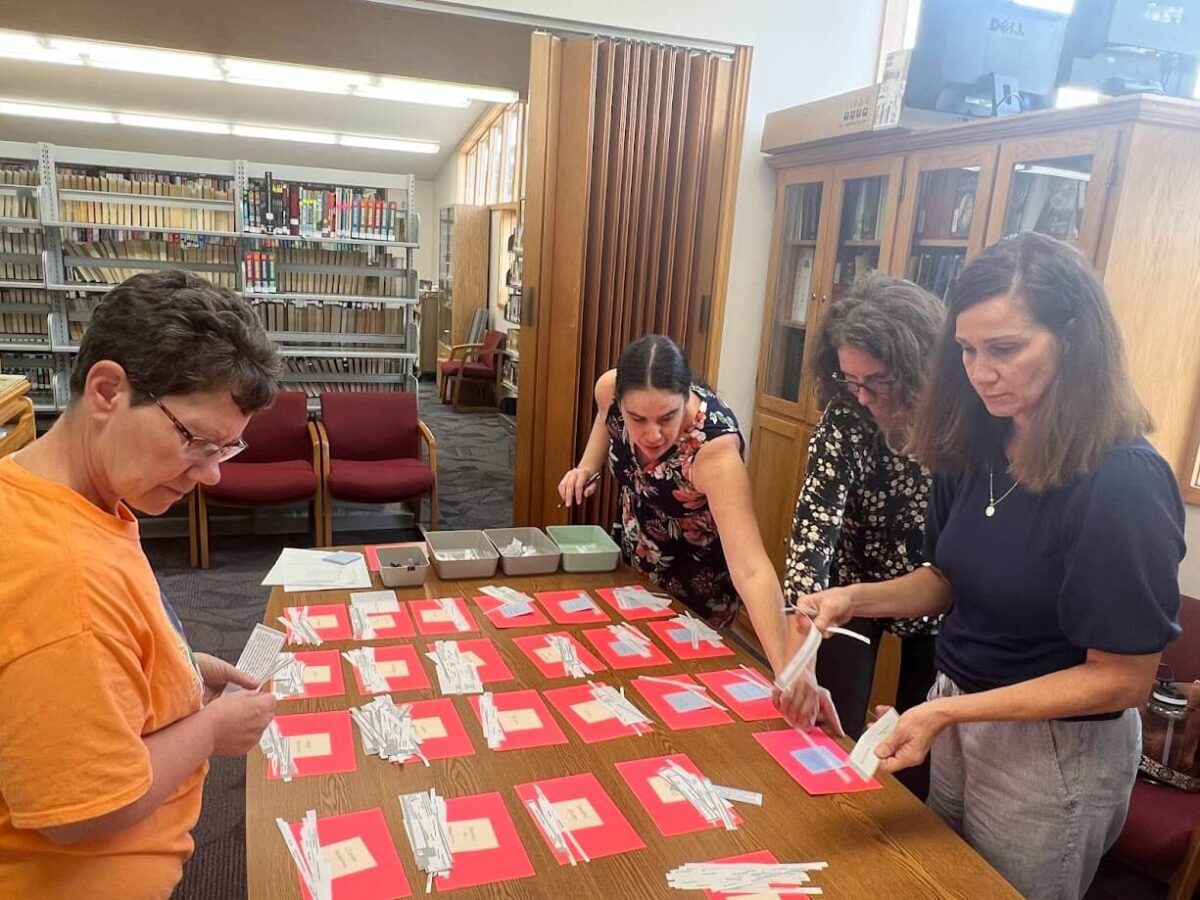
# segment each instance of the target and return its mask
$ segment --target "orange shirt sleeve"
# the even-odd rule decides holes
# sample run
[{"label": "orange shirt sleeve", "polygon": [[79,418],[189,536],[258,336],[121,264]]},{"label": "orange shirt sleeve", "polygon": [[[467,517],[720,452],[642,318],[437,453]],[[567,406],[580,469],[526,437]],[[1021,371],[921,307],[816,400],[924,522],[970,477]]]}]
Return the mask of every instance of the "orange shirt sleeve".
[{"label": "orange shirt sleeve", "polygon": [[140,798],[153,783],[150,754],[141,736],[149,703],[149,687],[133,650],[87,630],[44,646],[12,661],[0,675],[0,790],[16,828],[37,829],[85,821],[119,810]]}]

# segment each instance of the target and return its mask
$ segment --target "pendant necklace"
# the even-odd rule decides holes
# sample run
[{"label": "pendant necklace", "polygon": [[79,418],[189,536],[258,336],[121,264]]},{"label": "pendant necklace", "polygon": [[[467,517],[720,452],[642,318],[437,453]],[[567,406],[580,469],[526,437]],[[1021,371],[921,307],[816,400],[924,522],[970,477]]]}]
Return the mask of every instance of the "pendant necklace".
[{"label": "pendant necklace", "polygon": [[998,499],[994,498],[993,479],[993,469],[989,466],[989,502],[985,509],[985,515],[992,518],[995,514],[997,505],[1007,497],[1015,490],[1019,483],[1015,480],[1008,490]]}]

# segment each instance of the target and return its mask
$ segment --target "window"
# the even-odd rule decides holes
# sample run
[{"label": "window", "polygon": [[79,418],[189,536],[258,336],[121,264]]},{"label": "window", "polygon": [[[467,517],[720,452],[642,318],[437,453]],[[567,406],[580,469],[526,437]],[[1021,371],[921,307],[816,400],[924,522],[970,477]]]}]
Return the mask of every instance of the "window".
[{"label": "window", "polygon": [[465,191],[464,202],[471,205],[491,205],[515,202],[521,198],[525,107],[523,103],[517,102],[500,109],[482,130],[477,142],[461,151],[465,159]]}]

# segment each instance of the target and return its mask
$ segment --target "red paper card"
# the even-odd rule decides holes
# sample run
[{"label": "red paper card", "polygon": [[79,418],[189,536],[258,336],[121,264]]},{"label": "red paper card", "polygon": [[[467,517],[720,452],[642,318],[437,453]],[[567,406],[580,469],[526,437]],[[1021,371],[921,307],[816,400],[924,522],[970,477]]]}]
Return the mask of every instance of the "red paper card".
[{"label": "red paper card", "polygon": [[[617,602],[612,588],[599,588],[595,592],[622,617],[631,620],[669,618],[678,615],[678,611],[669,607],[661,609],[656,609],[649,607],[644,607],[627,610],[621,609]],[[643,587],[640,585],[630,585],[630,587]]]},{"label": "red paper card", "polygon": [[[329,863],[332,873],[332,897],[336,900],[351,898],[355,900],[387,900],[411,897],[411,890],[381,809],[374,808],[349,814],[319,818],[317,822],[317,833],[322,855]],[[289,825],[299,846],[301,826],[299,822]],[[301,878],[301,889],[304,900],[312,900],[311,894]]]},{"label": "red paper card", "polygon": [[[663,621],[648,622],[648,626],[660,640],[681,660],[702,659],[729,656],[733,656],[734,652],[723,642],[717,645],[704,641],[697,641],[697,647],[693,648],[690,638],[682,627],[671,622]],[[685,632],[681,637],[680,632]]]},{"label": "red paper card", "polygon": [[422,635],[449,635],[479,631],[478,625],[464,600],[456,597],[453,601],[468,625],[467,632],[459,632],[455,624],[434,599],[423,599],[410,602],[411,611],[417,627]]},{"label": "red paper card", "polygon": [[342,696],[345,690],[340,653],[336,650],[305,651],[291,653],[304,667],[303,684],[305,693],[280,698],[279,702],[327,697]]},{"label": "red paper card", "polygon": [[494,627],[501,629],[508,629],[543,626],[551,624],[544,614],[534,603],[528,604],[531,610],[528,614],[512,617],[506,617],[500,614],[499,609],[505,605],[505,601],[486,595],[479,595],[474,597],[474,602],[485,614]]},{"label": "red paper card", "polygon": [[[585,629],[581,633],[597,650],[612,669],[619,670],[665,665],[669,665],[671,661],[657,646],[647,639],[648,656],[635,655],[625,649],[618,636],[613,634],[607,627]],[[626,626],[636,630],[633,626]]]},{"label": "red paper card", "polygon": [[[603,703],[595,699],[588,684],[579,685],[547,691],[545,697],[569,723],[585,743],[594,743],[624,737],[634,736],[640,733],[631,726],[622,724]],[[647,733],[651,726],[641,727],[641,733]],[[594,682],[599,685],[604,683]]]},{"label": "red paper card", "polygon": [[[353,741],[351,719],[348,710],[276,716],[275,720],[283,737],[289,741],[295,768],[294,778],[352,772],[356,770],[356,759]],[[268,780],[279,780],[271,771],[268,763]]]},{"label": "red paper card", "polygon": [[308,621],[321,639],[325,641],[339,641],[352,639],[352,631],[349,619],[347,607],[343,604],[330,604],[328,605],[312,605],[305,607],[308,617]]},{"label": "red paper card", "polygon": [[[705,896],[711,900],[752,900],[756,898],[760,900],[802,900],[809,895],[802,894],[791,891],[769,892],[750,895],[743,893],[728,893],[709,890],[705,890]],[[778,864],[779,860],[774,854],[769,851],[764,850],[709,861],[715,863],[752,863],[772,865]]]},{"label": "red paper card", "polygon": [[[570,830],[576,842],[589,859],[593,859],[646,848],[645,844],[592,773],[574,775],[516,785],[515,791],[528,812],[528,804],[537,800],[536,786],[553,806],[561,823]],[[555,849],[531,812],[535,824],[559,865],[569,864],[569,857]],[[574,846],[568,842],[578,861],[579,855]]]},{"label": "red paper card", "polygon": [[421,752],[427,759],[432,760],[474,755],[474,749],[464,725],[452,701],[448,698],[412,702],[410,713],[418,734],[422,739]]},{"label": "red paper card", "polygon": [[[675,730],[680,730],[733,723],[733,719],[725,712],[706,703],[704,699],[704,693],[666,684],[642,677],[632,679],[632,685],[644,698],[666,725]],[[663,679],[681,683],[698,683],[687,674],[673,673]]]},{"label": "red paper card", "polygon": [[[709,823],[685,797],[674,790],[659,774],[668,762],[675,762],[682,768],[698,776],[702,774],[687,756],[683,754],[664,756],[626,761],[616,764],[617,769],[664,837],[723,827],[720,821]],[[736,811],[731,811],[734,822],[740,824],[741,820]]]},{"label": "red paper card", "polygon": [[407,605],[401,603],[398,610],[389,612],[372,612],[367,615],[368,621],[375,633],[376,637],[369,640],[379,640],[403,638],[413,638],[416,633]]},{"label": "red paper card", "polygon": [[[420,661],[418,652],[412,644],[373,647],[377,667],[387,683],[389,692],[398,692],[430,689],[431,684]],[[357,667],[352,666],[359,693],[364,696],[368,695]]]},{"label": "red paper card", "polygon": [[[523,749],[569,743],[567,739],[536,690],[522,690],[509,692],[493,693],[492,697],[496,707],[501,726],[505,730],[506,738],[495,750],[502,751]],[[468,701],[480,722],[479,695],[471,695]],[[482,743],[486,747],[486,737]]]},{"label": "red paper card", "polygon": [[700,673],[696,676],[726,705],[745,721],[755,721],[782,718],[781,714],[774,706],[771,699],[772,687],[764,675],[741,668]]},{"label": "red paper card", "polygon": [[[456,641],[460,652],[469,661],[483,663],[477,667],[480,679],[484,684],[514,680],[514,676],[500,655],[490,637]],[[431,642],[428,647],[428,652],[433,653],[433,646]]]},{"label": "red paper card", "polygon": [[849,763],[847,753],[821,730],[814,729],[808,733],[790,728],[781,730],[755,733],[752,737],[812,796],[841,793],[849,793],[878,789],[882,786],[873,779],[865,781]]},{"label": "red paper card", "polygon": [[566,591],[539,592],[535,595],[538,602],[544,606],[554,621],[560,624],[594,624],[611,622],[610,618],[590,597],[586,590],[570,590]]},{"label": "red paper card", "polygon": [[427,547],[423,541],[411,542],[394,543],[375,545],[368,545],[364,547],[364,554],[370,571],[377,572],[380,570],[380,564],[378,556],[378,551],[382,549],[405,548],[413,547],[418,548],[425,552]]},{"label": "red paper card", "polygon": [[535,874],[500,793],[494,792],[456,798],[447,798],[447,822],[454,865],[448,878],[435,878],[434,882],[439,892],[529,877]]},{"label": "red paper card", "polygon": [[[549,642],[550,634],[514,638],[513,642],[530,660],[546,678],[563,678],[567,677],[563,664],[554,651]],[[565,637],[573,644],[578,660],[595,673],[605,670],[607,666],[583,646],[573,637],[564,632],[554,632],[556,636]]]}]

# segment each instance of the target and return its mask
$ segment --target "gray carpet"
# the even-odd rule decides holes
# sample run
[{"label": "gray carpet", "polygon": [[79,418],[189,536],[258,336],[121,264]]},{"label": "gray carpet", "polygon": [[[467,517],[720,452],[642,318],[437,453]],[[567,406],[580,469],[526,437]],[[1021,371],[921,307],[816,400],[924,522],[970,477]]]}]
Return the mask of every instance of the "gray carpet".
[{"label": "gray carpet", "polygon": [[[311,536],[302,535],[220,536],[213,537],[211,568],[205,571],[188,568],[186,539],[145,540],[145,549],[164,591],[178,613],[194,649],[235,661],[255,623],[261,622],[268,592],[259,584],[283,546],[311,546]],[[502,527],[511,523],[513,435],[495,414],[456,414],[439,402],[432,384],[421,383],[420,414],[438,440],[439,529]],[[215,759],[205,785],[202,814],[194,835],[197,850],[173,896],[178,900],[235,900],[246,897],[244,829],[244,760],[221,758]],[[416,532],[338,532],[334,541],[345,545],[416,538]]]}]

